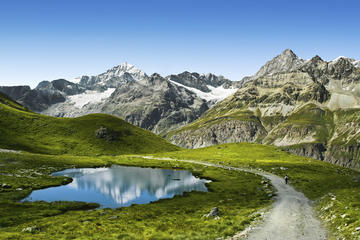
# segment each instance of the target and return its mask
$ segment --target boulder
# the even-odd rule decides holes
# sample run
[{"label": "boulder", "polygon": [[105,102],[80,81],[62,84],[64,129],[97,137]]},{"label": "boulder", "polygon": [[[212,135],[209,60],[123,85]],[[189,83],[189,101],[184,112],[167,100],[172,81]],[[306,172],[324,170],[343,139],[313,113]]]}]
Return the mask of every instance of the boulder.
[{"label": "boulder", "polygon": [[40,231],[40,227],[39,229],[36,225],[34,226],[27,227],[22,229],[22,232],[33,233],[38,232]]},{"label": "boulder", "polygon": [[216,207],[212,208],[210,212],[208,214],[204,215],[206,218],[213,217],[217,219],[219,218],[220,212],[218,208],[219,207]]},{"label": "boulder", "polygon": [[112,131],[105,127],[101,126],[99,129],[95,130],[95,136],[98,138],[103,139],[109,142],[117,139],[116,132]]}]

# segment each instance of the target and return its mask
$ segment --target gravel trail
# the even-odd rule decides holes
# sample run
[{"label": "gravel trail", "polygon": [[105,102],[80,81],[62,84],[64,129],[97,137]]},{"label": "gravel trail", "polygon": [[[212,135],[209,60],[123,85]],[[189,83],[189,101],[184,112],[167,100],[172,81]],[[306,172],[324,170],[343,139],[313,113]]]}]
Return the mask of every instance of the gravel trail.
[{"label": "gravel trail", "polygon": [[290,185],[286,184],[282,178],[267,172],[243,168],[237,168],[224,165],[210,163],[192,160],[182,160],[167,158],[156,158],[149,156],[144,157],[145,158],[157,160],[168,160],[186,162],[196,164],[221,168],[236,171],[241,171],[253,173],[264,177],[270,180],[278,193],[272,208],[265,216],[263,222],[253,227],[245,233],[240,233],[232,238],[235,239],[258,240],[322,240],[326,239],[326,232],[322,227],[320,222],[314,217],[309,199],[305,197],[303,193],[297,191]]}]

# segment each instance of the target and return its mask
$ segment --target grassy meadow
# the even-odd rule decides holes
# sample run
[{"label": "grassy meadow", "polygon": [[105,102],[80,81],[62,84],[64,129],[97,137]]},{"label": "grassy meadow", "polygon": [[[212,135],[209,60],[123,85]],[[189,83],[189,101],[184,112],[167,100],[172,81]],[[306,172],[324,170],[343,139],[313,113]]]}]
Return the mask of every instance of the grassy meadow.
[{"label": "grassy meadow", "polygon": [[[0,239],[164,239],[214,239],[220,237],[230,236],[242,230],[260,215],[257,212],[271,203],[272,187],[263,185],[261,177],[252,174],[235,172],[216,168],[171,161],[148,160],[131,156],[104,157],[57,156],[30,154],[0,153],[0,182],[8,184],[10,188],[1,189],[0,196],[0,227]],[[95,209],[99,206],[95,204],[73,202],[27,202],[23,203],[18,201],[26,196],[33,190],[68,183],[69,179],[65,177],[54,177],[48,176],[51,172],[73,167],[90,167],[117,164],[148,167],[187,169],[197,176],[213,181],[207,185],[209,192],[192,192],[170,199],[164,199],[150,204],[138,205],[116,209]],[[221,215],[219,220],[202,217],[214,207],[219,207]],[[29,228],[34,227],[29,233],[24,229]]]}]

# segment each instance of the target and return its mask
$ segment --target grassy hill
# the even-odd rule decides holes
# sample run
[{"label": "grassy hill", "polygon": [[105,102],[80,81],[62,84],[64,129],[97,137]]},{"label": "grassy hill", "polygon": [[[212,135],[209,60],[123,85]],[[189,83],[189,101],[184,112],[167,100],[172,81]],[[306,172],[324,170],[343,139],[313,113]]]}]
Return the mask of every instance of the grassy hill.
[{"label": "grassy hill", "polygon": [[0,148],[22,150],[35,153],[50,154],[95,155],[112,155],[136,153],[148,153],[170,151],[178,150],[178,148],[152,133],[134,126],[117,117],[103,114],[93,114],[77,118],[58,118],[46,116],[31,112],[22,106],[12,100],[5,95],[0,94]]}]

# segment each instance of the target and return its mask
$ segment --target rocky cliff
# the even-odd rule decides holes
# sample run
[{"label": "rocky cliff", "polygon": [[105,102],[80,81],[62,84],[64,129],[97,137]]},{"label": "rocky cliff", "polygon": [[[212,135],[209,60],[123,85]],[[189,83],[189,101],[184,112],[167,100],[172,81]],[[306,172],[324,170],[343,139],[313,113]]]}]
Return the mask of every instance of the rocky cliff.
[{"label": "rocky cliff", "polygon": [[351,167],[360,167],[360,125],[360,71],[355,60],[349,58],[341,57],[329,62],[325,61],[318,56],[308,60],[299,59],[291,50],[286,50],[268,62],[260,69],[256,75],[246,78],[242,87],[233,95],[220,102],[206,112],[197,120],[189,125],[171,132],[167,136],[168,140],[180,146],[188,148],[194,148],[223,143],[234,142],[251,141],[275,145],[297,154],[311,157]]}]

